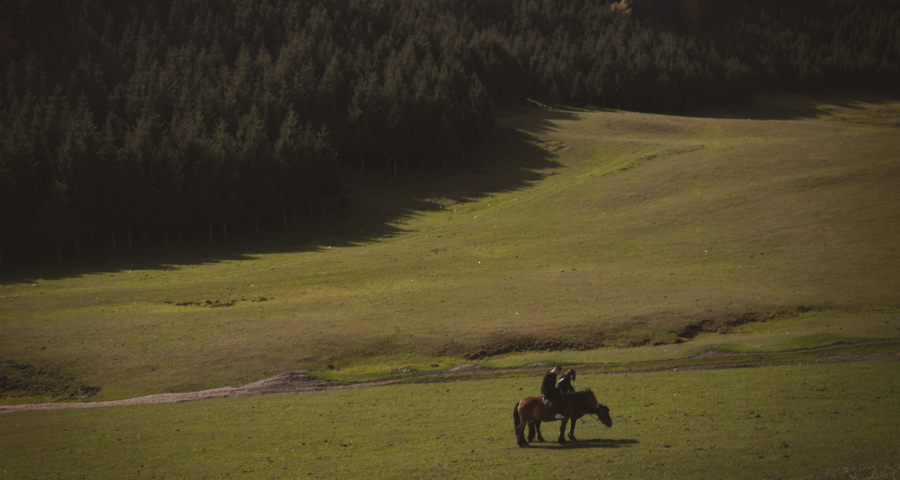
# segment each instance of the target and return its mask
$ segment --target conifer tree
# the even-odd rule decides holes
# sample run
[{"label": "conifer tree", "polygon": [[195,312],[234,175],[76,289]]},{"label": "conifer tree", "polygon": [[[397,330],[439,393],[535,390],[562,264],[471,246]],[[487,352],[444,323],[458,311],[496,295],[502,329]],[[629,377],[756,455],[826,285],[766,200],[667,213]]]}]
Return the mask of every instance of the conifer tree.
[{"label": "conifer tree", "polygon": [[3,250],[24,242],[27,231],[22,213],[22,202],[21,193],[16,187],[15,179],[10,175],[9,170],[3,163],[3,159],[0,155],[0,268],[4,265]]},{"label": "conifer tree", "polygon": [[120,158],[124,126],[115,113],[110,113],[107,117],[102,130],[99,134],[96,160],[102,173],[98,175],[96,184],[98,188],[95,193],[98,203],[100,222],[102,227],[109,229],[113,249],[117,248],[116,234],[116,228],[127,214],[121,205],[122,183],[120,164]]},{"label": "conifer tree", "polygon": [[41,196],[42,200],[40,208],[32,223],[32,233],[35,239],[40,242],[55,244],[58,262],[62,262],[63,245],[74,238],[77,233],[77,224],[78,220],[69,200],[65,183],[59,180],[54,180],[49,186],[46,192]]},{"label": "conifer tree", "polygon": [[378,84],[377,76],[373,73],[366,78],[360,80],[355,84],[352,97],[348,109],[349,129],[351,133],[351,144],[350,149],[358,156],[360,164],[360,172],[365,174],[367,158],[371,163],[378,144],[378,123],[381,112],[381,105],[377,94]]},{"label": "conifer tree", "polygon": [[102,212],[99,195],[103,188],[104,176],[105,172],[99,154],[99,146],[96,130],[91,113],[87,105],[87,100],[83,95],[77,109],[69,114],[65,124],[65,132],[62,142],[58,148],[56,157],[55,176],[64,182],[71,204],[71,208],[78,220],[73,226],[73,233],[77,255],[80,250],[79,238],[81,234],[95,231],[102,223]]},{"label": "conifer tree", "polygon": [[246,211],[255,221],[255,231],[259,234],[259,217],[266,212],[271,211],[278,207],[282,196],[280,178],[285,173],[282,168],[283,164],[275,161],[262,116],[254,106],[250,113],[241,118],[237,132],[235,157],[236,167],[241,179],[241,194]]},{"label": "conifer tree", "polygon": [[281,195],[280,200],[284,217],[285,217],[288,206],[295,215],[297,204],[306,199],[307,193],[311,185],[306,183],[311,179],[307,171],[309,167],[305,164],[309,158],[308,133],[301,129],[297,115],[291,109],[281,126],[279,136],[275,145],[274,156],[274,161],[281,165],[284,173],[278,179],[280,184],[278,190]]}]

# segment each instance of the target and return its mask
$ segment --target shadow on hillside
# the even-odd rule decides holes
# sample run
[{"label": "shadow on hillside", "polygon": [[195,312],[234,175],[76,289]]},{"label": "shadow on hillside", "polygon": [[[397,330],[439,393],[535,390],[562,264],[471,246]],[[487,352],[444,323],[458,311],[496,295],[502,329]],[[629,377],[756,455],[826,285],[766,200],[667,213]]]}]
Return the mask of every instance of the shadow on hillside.
[{"label": "shadow on hillside", "polygon": [[117,248],[112,248],[112,233],[107,229],[80,238],[81,255],[75,256],[74,241],[64,246],[62,263],[57,263],[55,245],[39,245],[4,249],[5,266],[0,268],[0,284],[24,283],[130,270],[168,270],[223,261],[250,260],[261,254],[325,251],[329,248],[359,246],[401,235],[407,231],[396,223],[422,212],[446,211],[448,222],[455,207],[479,199],[523,190],[551,173],[545,170],[561,167],[554,159],[553,145],[539,145],[535,136],[553,130],[552,121],[573,118],[569,111],[524,107],[514,111],[501,112],[497,116],[516,115],[516,128],[496,126],[483,142],[467,150],[455,163],[448,161],[446,170],[440,165],[416,165],[414,161],[399,165],[397,176],[384,160],[369,167],[364,175],[348,167],[342,167],[343,193],[323,204],[303,205],[260,218],[260,233],[256,234],[253,219],[230,221],[227,225],[228,243],[224,241],[223,224],[205,225],[168,229],[168,247],[163,246],[163,228],[135,227],[131,230],[132,247],[128,247],[128,229],[119,227],[115,232]]},{"label": "shadow on hillside", "polygon": [[730,105],[710,104],[699,107],[693,107],[664,111],[657,109],[630,110],[623,104],[621,108],[575,105],[560,105],[556,110],[562,112],[578,112],[639,113],[679,117],[723,119],[782,120],[808,119],[840,115],[842,119],[864,123],[878,124],[878,120],[866,121],[873,118],[870,114],[866,119],[854,118],[855,114],[871,113],[872,106],[885,107],[878,111],[877,117],[893,117],[886,126],[900,126],[900,109],[895,104],[900,101],[900,92],[853,92],[839,91],[813,94],[801,94],[786,92],[767,92],[759,93],[746,102]]},{"label": "shadow on hillside", "polygon": [[[756,95],[746,103],[729,106],[713,105],[698,109],[689,109],[678,114],[690,117],[707,118],[765,120],[788,120],[807,119],[831,116],[836,114],[852,116],[870,109],[872,105],[882,106],[900,101],[900,94],[887,92],[881,93],[859,92],[830,92],[815,94],[800,94],[784,92],[765,92]],[[900,115],[900,110],[891,107],[893,115]]]}]

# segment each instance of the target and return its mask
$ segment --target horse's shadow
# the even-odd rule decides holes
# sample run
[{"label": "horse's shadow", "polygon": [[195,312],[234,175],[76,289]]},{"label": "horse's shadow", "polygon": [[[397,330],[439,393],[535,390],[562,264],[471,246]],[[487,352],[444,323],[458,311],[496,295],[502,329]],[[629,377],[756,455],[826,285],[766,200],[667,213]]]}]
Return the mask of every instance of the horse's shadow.
[{"label": "horse's shadow", "polygon": [[640,442],[635,439],[605,439],[599,438],[597,439],[588,439],[586,440],[580,439],[576,441],[570,441],[564,444],[553,441],[543,442],[530,442],[528,447],[536,448],[571,449],[600,448],[618,448],[629,447]]}]

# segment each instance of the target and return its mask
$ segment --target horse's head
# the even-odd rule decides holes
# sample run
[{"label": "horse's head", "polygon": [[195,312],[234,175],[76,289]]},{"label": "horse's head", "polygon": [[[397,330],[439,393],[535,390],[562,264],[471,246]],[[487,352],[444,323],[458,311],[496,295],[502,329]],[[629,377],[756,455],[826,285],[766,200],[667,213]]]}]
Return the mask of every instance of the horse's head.
[{"label": "horse's head", "polygon": [[610,427],[612,426],[612,422],[608,406],[599,403],[591,390],[587,388],[589,411],[588,413],[590,413],[597,415],[599,421],[601,421],[605,426]]},{"label": "horse's head", "polygon": [[605,426],[610,427],[612,426],[612,420],[609,411],[609,409],[606,405],[598,404],[597,405],[593,413],[595,413],[598,417],[598,418]]}]

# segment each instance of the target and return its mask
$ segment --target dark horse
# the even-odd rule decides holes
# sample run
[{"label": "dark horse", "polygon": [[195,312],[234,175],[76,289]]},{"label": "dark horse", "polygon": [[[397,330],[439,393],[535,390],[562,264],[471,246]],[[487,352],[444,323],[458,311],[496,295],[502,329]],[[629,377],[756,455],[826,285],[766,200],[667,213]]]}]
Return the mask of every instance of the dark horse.
[{"label": "dark horse", "polygon": [[[537,436],[537,441],[544,442],[545,440],[542,435],[541,430],[541,421],[532,420],[528,425],[529,432],[527,438],[528,442],[532,442]],[[577,439],[574,435],[574,432],[577,420],[581,418],[584,414],[576,414],[571,420],[569,432],[567,438],[572,441],[577,441]],[[567,418],[562,420],[561,432],[565,430],[566,424],[570,419]]]},{"label": "dark horse", "polygon": [[[572,429],[570,439],[574,440],[574,419],[580,418],[586,414],[595,414],[602,423],[608,427],[613,426],[608,407],[598,402],[592,391],[589,389],[565,395],[565,401],[560,412],[565,418],[562,423],[558,440],[561,444],[566,442],[564,434],[567,421],[573,418]],[[554,421],[556,412],[546,407],[543,402],[541,397],[525,397],[515,405],[513,414],[516,437],[519,447],[528,446],[524,433],[525,426],[534,423]]]}]

